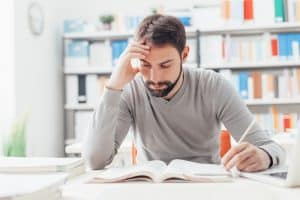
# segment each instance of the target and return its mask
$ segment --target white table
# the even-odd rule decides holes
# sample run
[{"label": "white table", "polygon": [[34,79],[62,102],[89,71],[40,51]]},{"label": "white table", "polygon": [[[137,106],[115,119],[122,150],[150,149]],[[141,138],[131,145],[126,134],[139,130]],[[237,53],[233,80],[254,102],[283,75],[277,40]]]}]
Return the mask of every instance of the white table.
[{"label": "white table", "polygon": [[62,187],[63,196],[63,200],[103,199],[130,200],[142,200],[140,199],[151,200],[163,199],[168,200],[177,200],[181,199],[188,200],[192,199],[203,200],[263,200],[300,200],[300,188],[283,188],[265,184],[241,178],[236,179],[232,182],[222,183],[163,183],[159,184],[155,183],[134,183],[100,184],[86,184],[87,180],[90,180],[92,176],[100,172],[98,171],[91,171],[69,182]]}]

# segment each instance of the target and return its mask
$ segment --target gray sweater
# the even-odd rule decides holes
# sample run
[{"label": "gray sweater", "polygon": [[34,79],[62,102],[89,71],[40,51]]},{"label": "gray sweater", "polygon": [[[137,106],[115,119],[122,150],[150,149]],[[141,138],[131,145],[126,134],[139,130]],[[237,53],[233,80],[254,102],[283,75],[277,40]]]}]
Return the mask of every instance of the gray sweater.
[{"label": "gray sweater", "polygon": [[[83,155],[92,169],[101,169],[111,162],[118,149],[126,135],[130,127],[132,127],[135,140],[138,146],[138,154],[149,160],[157,159],[169,162],[174,159],[182,159],[196,162],[209,163],[220,163],[219,150],[219,140],[220,126],[221,121],[237,141],[251,122],[253,117],[235,89],[229,82],[220,75],[212,71],[188,68],[184,68],[184,78],[182,86],[172,99],[168,101],[162,98],[151,96],[145,87],[141,76],[139,75],[125,87],[123,91],[117,91],[106,89],[93,115],[84,145]],[[266,130],[263,130],[257,122],[248,134],[245,140],[267,151],[271,157],[274,166],[285,161],[285,153],[283,149],[269,138]]]}]

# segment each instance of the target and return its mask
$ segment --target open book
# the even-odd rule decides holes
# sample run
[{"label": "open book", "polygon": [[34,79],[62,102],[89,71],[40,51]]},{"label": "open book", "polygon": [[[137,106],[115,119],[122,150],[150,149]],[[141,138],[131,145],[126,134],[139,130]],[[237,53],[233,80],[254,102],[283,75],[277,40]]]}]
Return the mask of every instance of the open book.
[{"label": "open book", "polygon": [[202,164],[188,161],[180,160],[174,160],[167,165],[163,161],[155,160],[143,164],[121,168],[110,168],[96,175],[89,183],[108,183],[119,182],[138,181],[161,182],[225,182],[232,181],[231,174],[224,169],[221,165],[209,164]]}]

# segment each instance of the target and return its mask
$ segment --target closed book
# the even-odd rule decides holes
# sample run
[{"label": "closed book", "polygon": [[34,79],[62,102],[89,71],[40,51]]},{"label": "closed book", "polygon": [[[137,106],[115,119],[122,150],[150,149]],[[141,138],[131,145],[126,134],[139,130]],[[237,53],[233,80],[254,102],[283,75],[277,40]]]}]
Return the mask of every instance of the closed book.
[{"label": "closed book", "polygon": [[274,78],[274,96],[276,99],[279,98],[279,80],[278,75],[275,75]]},{"label": "closed book", "polygon": [[90,105],[95,107],[98,102],[99,102],[100,98],[100,88],[98,82],[98,75],[87,75],[86,80],[86,89],[87,103]]},{"label": "closed book", "polygon": [[284,5],[284,1],[286,0],[274,0],[275,10],[275,21],[278,22],[284,22],[285,20]]},{"label": "closed book", "polygon": [[300,22],[300,0],[296,0],[295,5],[296,3],[295,8],[295,18],[296,22]]},{"label": "closed book", "polygon": [[268,74],[267,77],[267,98],[270,99],[274,99],[275,95],[275,82],[274,75],[270,74]]},{"label": "closed book", "polygon": [[288,56],[288,35],[284,33],[280,34],[278,34],[279,51],[279,59],[282,61],[287,60]]},{"label": "closed book", "polygon": [[1,186],[0,199],[3,200],[58,200],[62,198],[61,188],[67,179],[67,175],[65,173],[49,174],[10,174],[4,173],[6,174],[0,174],[0,188]]},{"label": "closed book", "polygon": [[298,92],[298,94],[299,98],[300,96],[300,69],[296,69],[296,72],[297,76],[296,74],[297,78]]},{"label": "closed book", "polygon": [[253,87],[254,93],[253,95],[255,99],[261,99],[262,97],[262,83],[261,72],[257,71],[255,71],[251,73],[251,75],[253,79]]},{"label": "closed book", "polygon": [[84,162],[82,158],[66,158],[44,157],[2,157],[0,160],[0,173],[20,173],[18,174],[27,173],[32,173],[32,174],[36,173],[40,174],[41,173],[48,173],[63,172],[67,173],[71,177],[84,173]]},{"label": "closed book", "polygon": [[86,75],[78,75],[78,103],[85,103],[87,102],[86,89]]},{"label": "closed book", "polygon": [[274,34],[271,38],[271,54],[273,58],[279,57],[278,56],[278,39]]},{"label": "closed book", "polygon": [[69,104],[73,104],[73,105],[78,103],[78,77],[74,75],[71,75],[66,77],[66,89],[65,87],[66,93],[66,103]]},{"label": "closed book", "polygon": [[244,99],[248,99],[248,73],[246,72],[240,72],[239,75],[239,92],[243,100]]},{"label": "closed book", "polygon": [[221,15],[224,22],[229,21],[230,17],[231,1],[229,0],[223,0],[221,4]]},{"label": "closed book", "polygon": [[233,0],[235,1],[231,1],[230,14],[229,24],[233,24],[235,25],[242,24],[244,20],[244,1],[242,0]]},{"label": "closed book", "polygon": [[74,126],[75,132],[75,140],[78,142],[82,142],[87,133],[90,121],[92,116],[92,112],[90,111],[77,111],[79,112],[75,112],[74,120],[75,122]]},{"label": "closed book", "polygon": [[253,0],[244,0],[244,20],[247,21],[253,21],[254,16],[253,15]]},{"label": "closed book", "polygon": [[274,23],[275,21],[274,15],[275,11],[274,4],[274,0],[253,0],[254,14],[254,18],[255,24],[260,24],[265,25]]}]

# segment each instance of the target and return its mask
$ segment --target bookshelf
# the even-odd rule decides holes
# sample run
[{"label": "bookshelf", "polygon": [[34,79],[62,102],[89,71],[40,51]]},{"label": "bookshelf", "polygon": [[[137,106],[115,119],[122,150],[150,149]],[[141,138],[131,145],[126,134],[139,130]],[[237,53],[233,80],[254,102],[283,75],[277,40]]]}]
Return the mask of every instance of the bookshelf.
[{"label": "bookshelf", "polygon": [[[229,63],[213,64],[201,64],[201,58],[200,47],[201,37],[204,35],[216,34],[223,35],[248,35],[263,34],[269,31],[272,32],[295,32],[300,31],[300,23],[284,23],[280,24],[277,24],[265,26],[259,25],[232,26],[226,27],[217,27],[209,29],[203,29],[199,30],[195,29],[188,29],[188,38],[195,39],[196,44],[193,49],[196,53],[195,62],[189,62],[185,64],[185,67],[199,67],[205,69],[215,70],[216,71],[224,69],[232,70],[233,72],[241,70],[249,70],[247,71],[256,70],[271,70],[278,69],[278,70],[291,68],[300,68],[300,60],[274,60],[255,62]],[[64,41],[73,40],[85,40],[90,42],[101,41],[109,41],[123,39],[128,39],[132,37],[132,32],[117,33],[113,32],[101,32],[99,33],[68,33],[63,36]],[[113,72],[113,67],[105,66],[98,66],[83,65],[79,66],[74,66],[64,67],[64,77],[83,75],[87,76],[91,75],[100,76],[108,76]],[[284,108],[286,106],[300,106],[300,97],[298,98],[265,99],[249,99],[245,100],[246,105],[250,107],[262,107],[279,106]],[[80,112],[93,112],[95,105],[87,103],[81,104],[77,104],[65,102],[64,108],[65,112],[71,113],[73,119],[70,121],[74,121],[74,114]],[[66,127],[74,126],[74,124],[68,125]],[[300,114],[300,109],[295,110]],[[74,127],[70,129],[74,132]],[[75,135],[70,133],[66,135]],[[76,140],[70,140],[74,142]]]},{"label": "bookshelf", "polygon": [[[219,72],[232,82],[242,97],[245,101],[245,103],[263,126],[275,133],[280,132],[284,132],[283,128],[284,120],[286,116],[290,117],[291,125],[295,123],[300,114],[300,56],[299,52],[300,44],[300,23],[283,22],[275,24],[259,25],[252,24],[232,25],[199,29],[200,45],[200,67],[206,69],[213,70]],[[262,93],[260,98],[248,94],[253,92],[257,79],[253,79],[253,73],[259,73]],[[209,52],[209,56],[204,54],[208,47],[221,50],[218,52]],[[261,47],[260,54],[262,55],[259,59],[257,55],[258,47]],[[211,45],[206,41],[210,36],[212,41]],[[274,48],[272,41],[276,40],[276,52]],[[270,87],[270,81],[272,84],[272,94],[269,94]],[[242,75],[244,79],[246,74],[247,80],[241,83]],[[246,58],[251,50],[251,60]],[[244,86],[246,85],[246,89],[247,97],[243,97],[245,90]],[[292,42],[296,42],[296,47],[292,46]],[[215,40],[222,43],[216,44]],[[212,58],[220,58],[217,61]],[[282,40],[284,36],[288,39]],[[265,91],[268,95],[264,95]],[[294,37],[296,34],[298,38]],[[213,62],[209,63],[211,59]],[[234,59],[230,58],[231,55]]]},{"label": "bookshelf", "polygon": [[[261,73],[263,86],[261,97],[257,98],[252,95],[243,96],[245,103],[254,114],[263,115],[258,117],[265,123],[276,120],[267,117],[278,114],[279,121],[286,117],[277,113],[292,113],[293,121],[300,113],[300,82],[299,87],[299,95],[289,93],[285,94],[289,87],[282,86],[280,91],[270,93],[270,88],[265,86],[264,81],[268,79],[278,82],[276,86],[281,85],[283,79],[294,79],[300,69],[300,52],[296,58],[286,55],[282,58],[281,42],[283,38],[295,40],[291,34],[299,34],[298,46],[296,50],[300,51],[300,18],[298,13],[276,16],[278,7],[273,0],[254,1],[253,8],[244,6],[245,1],[224,1],[196,7],[192,10],[194,22],[193,27],[186,27],[187,39],[191,49],[188,61],[184,67],[197,67],[216,71],[226,75],[230,74],[234,79],[229,78],[240,93],[236,80],[240,73],[248,73],[249,80],[246,85],[253,84],[252,72]],[[105,84],[105,79],[99,81],[100,77],[108,78],[114,69],[116,57],[121,53],[111,52],[115,46],[114,41],[121,41],[124,49],[124,44],[133,38],[134,31],[104,31],[98,32],[84,31],[80,32],[65,33],[63,37],[65,50],[70,50],[64,56],[64,74],[66,86],[64,111],[66,120],[66,141],[77,142],[76,135],[76,121],[83,121],[87,119],[87,115],[94,110],[96,100],[89,101],[90,96],[95,99],[101,95],[101,91],[96,91],[97,95],[88,95],[94,90],[88,90]],[[86,97],[77,99],[79,101],[68,101],[68,85],[79,85],[73,89],[78,93],[81,87],[87,87]],[[235,45],[239,45],[242,50],[247,52],[241,60]],[[246,49],[255,45],[255,55]],[[220,13],[230,4],[231,10],[225,9],[231,13]],[[270,123],[265,129],[273,128],[276,123]],[[97,59],[90,59],[94,55],[102,55]],[[272,42],[276,41],[277,46],[275,51]],[[78,120],[75,115],[83,114]],[[79,49],[79,60],[78,53],[72,50]],[[247,93],[253,93],[254,89],[249,92],[247,87]],[[294,89],[298,84],[293,82]],[[177,13],[167,13],[175,16]],[[86,84],[81,84],[83,79]],[[263,95],[267,91],[269,95]],[[248,12],[245,16],[243,11]],[[230,52],[234,48],[234,53]],[[89,81],[94,82],[89,85]],[[295,43],[293,47],[295,51]],[[231,57],[227,55],[235,55]]]}]

